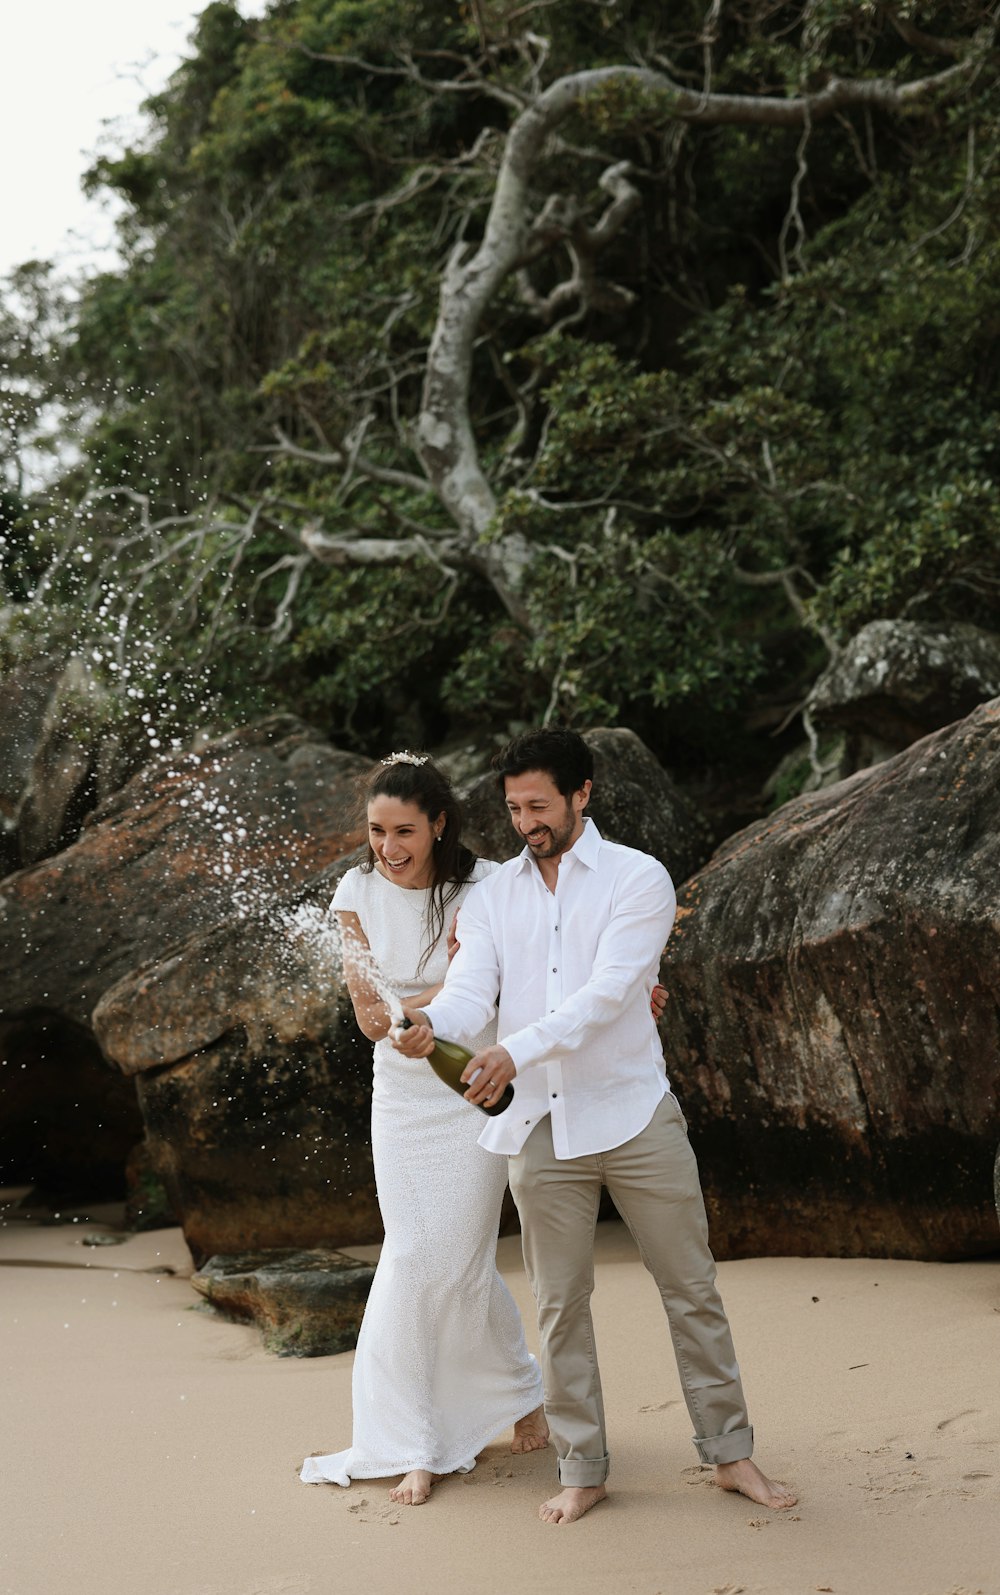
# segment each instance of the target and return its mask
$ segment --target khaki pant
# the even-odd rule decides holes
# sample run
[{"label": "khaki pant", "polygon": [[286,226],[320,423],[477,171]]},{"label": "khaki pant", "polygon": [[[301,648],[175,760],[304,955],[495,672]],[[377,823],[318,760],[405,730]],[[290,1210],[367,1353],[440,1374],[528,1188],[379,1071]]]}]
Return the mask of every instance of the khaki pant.
[{"label": "khaki pant", "polygon": [[559,1460],[559,1480],[567,1486],[591,1486],[605,1481],[609,1464],[601,1386],[589,1303],[594,1283],[593,1240],[602,1185],[606,1185],[659,1289],[668,1320],[684,1398],[694,1427],[694,1445],[706,1463],[730,1462],[750,1456],[753,1442],[729,1327],[718,1292],[696,1162],[676,1099],[666,1094],[643,1132],[611,1151],[561,1161],[554,1156],[549,1117],[538,1123],[519,1154],[509,1159],[510,1185],[520,1216],[525,1264],[537,1305],[546,1412]]}]

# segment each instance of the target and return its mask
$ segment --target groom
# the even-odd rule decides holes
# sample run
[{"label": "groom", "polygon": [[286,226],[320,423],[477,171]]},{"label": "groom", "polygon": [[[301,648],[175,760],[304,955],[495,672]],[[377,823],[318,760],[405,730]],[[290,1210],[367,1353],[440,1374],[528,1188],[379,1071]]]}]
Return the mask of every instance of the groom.
[{"label": "groom", "polygon": [[539,1509],[547,1523],[572,1523],[605,1497],[609,1457],[591,1314],[594,1228],[603,1184],[634,1235],[664,1303],[698,1455],[715,1469],[715,1482],[775,1510],[792,1506],[795,1496],[766,1478],[750,1459],[753,1439],[727,1320],[718,1293],[697,1169],[679,1106],[669,1090],[648,997],[675,914],[674,890],[666,870],[651,856],[604,840],[585,812],[592,786],[592,757],[582,737],[567,729],[542,729],[514,738],[492,761],[513,824],[525,849],[474,888],[461,911],[460,944],[441,993],[425,1008],[406,1011],[413,1025],[396,1042],[407,1057],[427,1056],[436,1031],[457,1041],[479,1033],[499,1006],[499,1042],[473,1057],[464,1074],[468,1101],[493,1103],[516,1080],[514,1100],[504,1113],[490,1119],[479,1141],[487,1150],[508,1155],[510,1185],[520,1215],[524,1256],[538,1311],[546,1411],[559,1461],[560,1491]]}]

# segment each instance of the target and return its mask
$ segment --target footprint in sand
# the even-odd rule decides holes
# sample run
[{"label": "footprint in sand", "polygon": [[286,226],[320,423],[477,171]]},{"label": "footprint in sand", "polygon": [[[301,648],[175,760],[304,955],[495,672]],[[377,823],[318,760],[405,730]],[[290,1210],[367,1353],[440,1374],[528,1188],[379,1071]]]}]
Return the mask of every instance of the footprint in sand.
[{"label": "footprint in sand", "polygon": [[[942,1498],[975,1499],[991,1489],[990,1481],[996,1476],[993,1469],[969,1467],[976,1461],[995,1460],[996,1441],[973,1438],[965,1420],[981,1418],[980,1409],[963,1409],[936,1422],[931,1433],[941,1436],[935,1448],[926,1452],[919,1450],[916,1456],[907,1449],[901,1453],[895,1444],[891,1458],[887,1454],[891,1447],[886,1443],[861,1453],[871,1459],[866,1477],[858,1481],[873,1506],[882,1512],[904,1509],[917,1494],[923,1499]],[[981,1454],[982,1447],[990,1447],[990,1456],[983,1458]],[[969,1454],[969,1447],[980,1448],[980,1455]],[[912,1438],[908,1436],[898,1446],[904,1445]]]},{"label": "footprint in sand", "polygon": [[706,1464],[698,1464],[682,1469],[682,1475],[687,1484],[712,1484],[714,1480],[714,1467]]},{"label": "footprint in sand", "polygon": [[[925,1493],[931,1481],[927,1473],[917,1467],[908,1470],[891,1469],[881,1476],[869,1475],[867,1479],[862,1481],[861,1487],[870,1495],[871,1499],[884,1507],[893,1504],[893,1498],[905,1497],[917,1491]],[[899,1506],[905,1505],[904,1500],[896,1499],[894,1505]]]},{"label": "footprint in sand", "polygon": [[380,1522],[393,1526],[399,1523],[398,1509],[395,1504],[379,1505],[372,1505],[366,1497],[361,1498],[349,1504],[347,1509],[351,1514],[355,1514],[359,1522],[368,1523]]},{"label": "footprint in sand", "polygon": [[974,1416],[978,1415],[978,1409],[964,1409],[963,1411],[950,1417],[944,1419],[937,1423],[936,1427],[938,1431],[941,1431],[958,1421],[963,1417]]}]

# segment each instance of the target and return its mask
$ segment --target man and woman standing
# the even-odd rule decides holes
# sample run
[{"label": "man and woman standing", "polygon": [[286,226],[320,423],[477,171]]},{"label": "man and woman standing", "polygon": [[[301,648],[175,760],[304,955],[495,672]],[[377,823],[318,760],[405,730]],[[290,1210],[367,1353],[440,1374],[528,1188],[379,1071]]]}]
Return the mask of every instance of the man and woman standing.
[{"label": "man and woman standing", "polygon": [[680,1109],[670,1090],[647,996],[676,912],[674,892],[667,870],[650,856],[605,840],[585,814],[593,779],[592,755],[582,737],[566,729],[543,729],[514,738],[493,760],[503,798],[525,850],[479,883],[463,904],[457,952],[441,989],[426,1006],[407,1010],[413,1027],[395,1035],[396,1048],[411,1059],[429,1055],[436,1032],[459,1041],[476,1036],[497,1011],[497,1041],[476,1053],[465,1072],[469,1102],[494,1102],[513,1080],[514,1102],[483,1129],[479,1145],[508,1160],[508,1181],[519,1211],[525,1264],[537,1305],[546,1415],[558,1457],[560,1491],[539,1508],[543,1521],[573,1522],[604,1498],[609,1462],[601,1387],[591,1316],[594,1230],[602,1185],[606,1185],[661,1293],[698,1453],[721,1485],[778,1511],[794,1504],[792,1492],[766,1478],[751,1459],[753,1437],[726,1315],[718,1294],[698,1173]]},{"label": "man and woman standing", "polygon": [[[572,1523],[605,1497],[609,1457],[590,1306],[595,1225],[602,1186],[606,1185],[661,1293],[698,1452],[720,1485],[779,1511],[794,1504],[794,1495],[765,1477],[751,1460],[752,1436],[726,1316],[718,1295],[699,1180],[680,1108],[670,1091],[649,999],[676,908],[671,878],[655,858],[604,840],[586,813],[593,777],[590,750],[572,730],[544,729],[515,738],[492,761],[523,853],[499,867],[476,861],[459,846],[460,808],[440,773],[424,755],[394,754],[377,769],[365,792],[370,847],[364,863],[346,875],[333,905],[348,941],[347,980],[360,1026],[376,1042],[372,1148],[387,1234],[354,1365],[354,1439],[350,1451],[308,1459],[301,1474],[306,1483],[405,1473],[392,1495],[406,1505],[426,1500],[437,1477],[473,1466],[475,1452],[513,1421],[515,1452],[544,1447],[550,1426],[562,1489],[539,1509],[547,1523]],[[538,1310],[545,1411],[536,1408],[542,1387],[492,1259],[505,1175],[519,1209],[525,1262]],[[435,1032],[478,1049],[464,1074],[470,1103],[495,1103],[513,1081],[514,1101],[477,1136],[480,1122],[436,1077],[391,1059],[426,1057]],[[371,952],[391,973],[412,1028],[392,1030],[387,1005],[364,962]],[[446,936],[445,919],[461,904],[458,947]],[[427,1169],[437,1170],[451,1197],[442,1203]],[[463,1201],[455,1212],[456,1169]]]}]

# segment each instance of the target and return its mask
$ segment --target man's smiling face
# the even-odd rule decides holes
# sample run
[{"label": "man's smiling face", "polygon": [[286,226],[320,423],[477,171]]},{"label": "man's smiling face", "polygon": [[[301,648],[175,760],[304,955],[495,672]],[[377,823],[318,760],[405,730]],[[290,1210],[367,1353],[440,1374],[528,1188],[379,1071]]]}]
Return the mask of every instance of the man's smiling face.
[{"label": "man's smiling face", "polygon": [[505,800],[515,829],[523,839],[537,860],[556,858],[573,846],[583,831],[583,813],[590,794],[591,783],[587,781],[579,791],[565,798],[548,772],[535,770],[505,777]]}]

